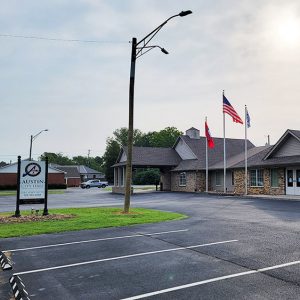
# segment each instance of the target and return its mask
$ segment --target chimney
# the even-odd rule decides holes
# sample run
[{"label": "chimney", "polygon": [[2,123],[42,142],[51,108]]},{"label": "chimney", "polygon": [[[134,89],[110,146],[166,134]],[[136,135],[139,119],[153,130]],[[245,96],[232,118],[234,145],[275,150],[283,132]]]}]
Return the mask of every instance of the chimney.
[{"label": "chimney", "polygon": [[186,135],[190,137],[192,139],[200,139],[200,130],[197,129],[193,127],[187,130],[186,131]]}]

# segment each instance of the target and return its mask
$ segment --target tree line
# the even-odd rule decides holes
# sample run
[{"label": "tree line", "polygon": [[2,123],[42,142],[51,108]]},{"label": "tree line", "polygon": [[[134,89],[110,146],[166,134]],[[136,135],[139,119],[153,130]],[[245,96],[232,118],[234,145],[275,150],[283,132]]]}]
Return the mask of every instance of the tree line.
[{"label": "tree line", "polygon": [[[46,152],[39,157],[43,161],[47,155],[50,164],[51,163],[61,165],[85,165],[91,168],[104,173],[107,181],[113,182],[113,168],[110,167],[116,162],[122,146],[127,146],[128,129],[124,127],[121,128],[117,129],[113,132],[113,136],[108,138],[106,141],[106,148],[102,157],[99,156],[93,157],[75,156],[71,158],[60,153],[54,153]],[[153,131],[145,133],[138,129],[134,129],[133,146],[148,147],[172,147],[177,138],[183,133],[174,127],[167,127],[159,131]],[[133,181],[136,184],[154,183],[159,176],[159,171],[154,169],[143,169],[135,171]]]}]

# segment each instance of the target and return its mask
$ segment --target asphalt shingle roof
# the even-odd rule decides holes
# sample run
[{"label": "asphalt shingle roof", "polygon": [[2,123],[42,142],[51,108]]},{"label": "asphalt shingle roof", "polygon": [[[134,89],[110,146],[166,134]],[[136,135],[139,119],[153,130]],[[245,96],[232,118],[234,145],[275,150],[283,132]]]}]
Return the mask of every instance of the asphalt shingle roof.
[{"label": "asphalt shingle roof", "polygon": [[102,174],[103,176],[103,173],[93,169],[84,165],[80,165],[78,166],[77,166],[80,173],[81,174]]},{"label": "asphalt shingle roof", "polygon": [[[206,137],[200,137],[200,139],[192,139],[188,136],[185,135],[181,137],[184,141],[190,148],[193,152],[196,155],[197,159],[193,159],[181,161],[180,164],[173,170],[176,171],[200,170],[206,168]],[[221,165],[224,159],[223,156],[223,138],[214,138],[215,147],[211,149],[208,149],[208,162],[209,168],[211,168],[218,163]],[[231,157],[239,154],[244,153],[245,141],[244,139],[234,139],[226,138],[226,154],[227,160]],[[256,147],[249,141],[247,141],[248,149]],[[222,168],[222,166],[219,167]]]},{"label": "asphalt shingle roof", "polygon": [[65,172],[67,177],[70,178],[80,178],[80,175],[78,171],[77,166],[62,166],[56,165],[56,168],[60,170]]},{"label": "asphalt shingle roof", "polygon": [[[133,166],[165,166],[176,167],[171,171],[182,171],[205,170],[206,166],[206,137],[201,137],[198,139],[193,139],[186,135],[180,137],[187,145],[198,159],[192,159],[182,160],[175,150],[175,148],[179,140],[179,138],[173,148],[133,147]],[[300,165],[300,154],[295,156],[272,158],[264,159],[278,143],[273,146],[268,146],[255,147],[248,139],[247,143],[248,149],[248,160],[247,158],[248,167],[276,166],[294,164]],[[244,153],[245,145],[245,139],[234,139],[226,138],[226,146],[227,168],[241,168],[245,167]],[[214,138],[215,147],[212,149],[208,149],[208,164],[209,169],[223,169],[223,138]],[[300,140],[300,130],[287,130],[291,133]],[[126,162],[118,162],[113,166],[122,166],[126,164]],[[122,151],[127,152],[127,147],[124,147]]]},{"label": "asphalt shingle roof", "polygon": [[300,141],[300,130],[288,130],[291,132],[297,137],[298,137]]},{"label": "asphalt shingle roof", "polygon": [[[178,165],[181,159],[175,150],[171,148],[148,147],[133,147],[133,160],[132,164],[135,166],[153,166],[151,167],[160,166],[174,166]],[[123,162],[117,163],[113,166],[118,166],[125,165],[127,162]],[[123,147],[123,151],[127,154],[127,147]]]},{"label": "asphalt shingle roof", "polygon": [[[247,161],[249,166],[249,161],[253,162],[256,161],[261,161],[261,156],[262,158],[265,154],[267,150],[268,152],[272,146],[262,146],[258,147],[255,147],[248,149],[247,154]],[[244,167],[245,165],[245,152],[243,151],[237,155],[228,158],[226,163],[226,167],[229,168],[233,168],[237,167],[237,165]],[[210,169],[222,169],[223,167],[223,162],[220,162],[210,167],[212,168]]]}]

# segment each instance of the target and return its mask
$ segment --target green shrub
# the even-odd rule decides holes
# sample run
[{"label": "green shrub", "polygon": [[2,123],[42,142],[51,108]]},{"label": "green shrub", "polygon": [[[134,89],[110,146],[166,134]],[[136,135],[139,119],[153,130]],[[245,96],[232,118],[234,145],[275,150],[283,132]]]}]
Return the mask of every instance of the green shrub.
[{"label": "green shrub", "polygon": [[133,184],[140,185],[151,185],[158,184],[160,180],[160,173],[159,169],[141,169],[136,171],[133,177]]}]

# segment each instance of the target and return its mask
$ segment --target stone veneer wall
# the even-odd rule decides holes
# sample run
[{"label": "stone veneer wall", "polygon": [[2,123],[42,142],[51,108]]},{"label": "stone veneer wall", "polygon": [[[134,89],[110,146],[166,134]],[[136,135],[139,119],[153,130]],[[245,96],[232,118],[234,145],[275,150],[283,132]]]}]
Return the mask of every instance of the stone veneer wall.
[{"label": "stone veneer wall", "polygon": [[[196,181],[197,179],[196,183],[197,187],[197,191],[204,192],[205,192],[206,188],[206,172],[204,171],[199,171],[195,174],[197,174]],[[208,183],[208,190],[210,190],[210,179],[208,175],[209,180]]]},{"label": "stone veneer wall", "polygon": [[182,172],[171,172],[171,191],[182,192],[194,192],[201,191],[201,192],[205,191],[206,186],[205,177],[205,172],[203,171],[187,171],[186,174],[186,185],[184,186],[179,186],[179,181],[180,173]]},{"label": "stone veneer wall", "polygon": [[[271,169],[267,168],[269,169],[263,169],[264,173],[264,186],[262,187],[251,187],[248,185],[248,194],[253,194],[280,195],[284,195],[285,193],[285,169],[283,168],[278,168],[278,172],[279,172],[278,176],[279,186],[277,187],[271,187]],[[234,171],[234,193],[237,194],[244,194],[245,192],[245,187],[244,178],[245,170],[243,169],[238,169]],[[250,183],[250,173],[248,169],[248,184]]]},{"label": "stone veneer wall", "polygon": [[162,185],[162,190],[165,191],[171,191],[171,173],[169,172],[161,172],[160,181],[160,182]]}]

